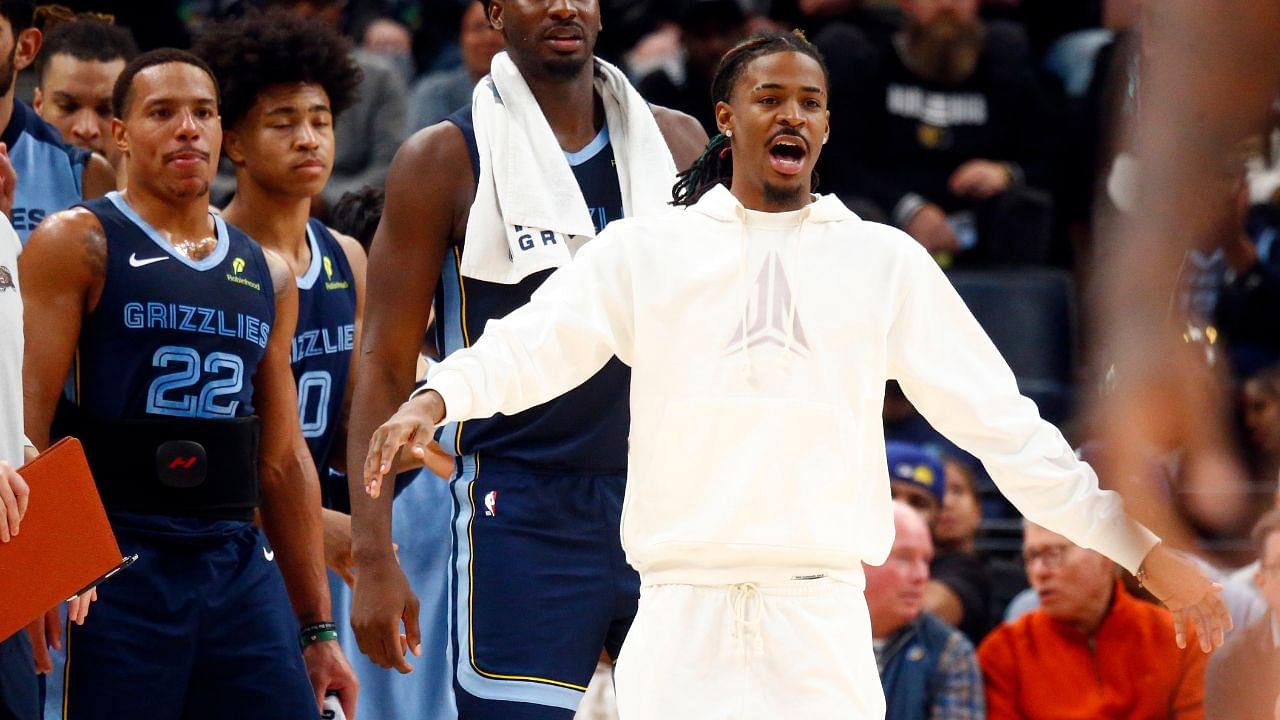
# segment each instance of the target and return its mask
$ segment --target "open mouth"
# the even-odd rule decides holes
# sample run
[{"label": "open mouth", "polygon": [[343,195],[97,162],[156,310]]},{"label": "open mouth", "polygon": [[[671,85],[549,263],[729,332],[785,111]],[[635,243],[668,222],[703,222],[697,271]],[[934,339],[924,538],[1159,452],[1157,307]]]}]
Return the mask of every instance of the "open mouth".
[{"label": "open mouth", "polygon": [[783,135],[775,138],[769,146],[769,152],[771,167],[777,172],[784,175],[797,175],[803,170],[808,151],[803,140],[799,137],[791,135]]}]

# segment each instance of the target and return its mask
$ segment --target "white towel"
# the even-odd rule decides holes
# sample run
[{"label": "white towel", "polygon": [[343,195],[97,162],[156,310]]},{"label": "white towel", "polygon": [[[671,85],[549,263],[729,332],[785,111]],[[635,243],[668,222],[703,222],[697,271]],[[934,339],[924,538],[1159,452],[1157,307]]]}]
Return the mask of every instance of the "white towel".
[{"label": "white towel", "polygon": [[[480,167],[476,197],[469,214],[461,268],[464,277],[505,284],[515,284],[533,273],[569,263],[575,250],[596,233],[585,201],[566,158],[529,87],[505,51],[494,56],[490,74],[478,83],[472,97],[473,117]],[[625,217],[660,212],[669,201],[676,174],[674,161],[650,108],[618,68],[597,58],[595,62],[595,88],[602,100],[618,173]]]}]

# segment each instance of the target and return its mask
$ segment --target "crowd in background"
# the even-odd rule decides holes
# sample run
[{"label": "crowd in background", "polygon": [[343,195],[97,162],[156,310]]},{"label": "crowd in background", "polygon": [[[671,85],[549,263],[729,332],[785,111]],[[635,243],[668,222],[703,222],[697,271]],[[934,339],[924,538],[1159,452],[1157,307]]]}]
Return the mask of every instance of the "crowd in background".
[{"label": "crowd in background", "polygon": [[[1280,610],[1280,523],[1273,511],[1280,468],[1280,279],[1280,133],[1244,144],[1204,186],[1222,199],[1217,234],[1197,240],[1183,262],[1179,303],[1195,318],[1183,336],[1238,387],[1237,437],[1249,471],[1232,497],[1201,497],[1181,486],[1177,457],[1152,457],[1150,477],[1200,534],[1203,560],[1225,584],[1239,636],[1218,661],[1173,646],[1158,607],[1140,601],[1144,591],[1103,558],[1041,528],[1025,526],[997,494],[980,464],[929,428],[896,386],[886,391],[885,423],[898,538],[886,566],[868,571],[868,605],[891,718],[1066,717],[1064,706],[1082,717],[1241,717],[1228,668],[1278,655],[1254,625]],[[1127,213],[1143,213],[1133,200],[1134,163],[1125,129],[1142,119],[1142,0],[605,0],[598,55],[623,67],[647,100],[689,113],[716,134],[709,86],[720,55],[756,29],[801,27],[823,51],[830,69],[831,140],[818,167],[820,192],[835,193],[865,219],[898,225],[950,270],[996,278],[1052,276],[1069,284],[1069,395],[1107,392],[1107,362],[1090,355],[1093,268],[1108,261],[1107,231]],[[47,39],[40,60],[19,78],[19,97],[64,131],[66,140],[119,162],[109,138],[109,108],[76,98],[85,51],[117,73],[139,48],[187,45],[205,23],[259,6],[286,6],[326,19],[351,37],[363,76],[357,103],[338,119],[334,176],[312,211],[367,243],[376,224],[378,191],[400,142],[464,105],[503,43],[476,0],[180,0],[131,4],[87,1],[43,13]],[[1087,460],[1108,452],[1091,439],[1089,418],[1072,418],[1070,396],[1057,416]],[[213,189],[219,206],[235,191],[231,172]],[[1132,676],[1138,666],[1160,668],[1156,675]]]}]

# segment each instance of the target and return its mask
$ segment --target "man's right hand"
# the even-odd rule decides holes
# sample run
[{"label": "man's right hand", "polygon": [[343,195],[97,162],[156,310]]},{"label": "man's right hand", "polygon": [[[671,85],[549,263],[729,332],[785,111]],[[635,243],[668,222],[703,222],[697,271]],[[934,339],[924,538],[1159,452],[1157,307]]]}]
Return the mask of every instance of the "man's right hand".
[{"label": "man's right hand", "polygon": [[428,447],[432,441],[435,428],[444,419],[445,407],[443,399],[435,390],[428,390],[403,403],[394,415],[380,426],[372,435],[364,467],[364,485],[367,493],[374,499],[379,497],[384,477],[392,472],[399,450],[407,445],[419,463],[425,463],[429,454]]},{"label": "man's right hand", "polygon": [[906,226],[905,231],[914,238],[930,253],[956,253],[959,249],[959,243],[947,219],[945,212],[937,204],[929,203],[920,208]]},{"label": "man's right hand", "polygon": [[[406,577],[392,554],[385,558],[364,564],[358,561],[352,602],[351,621],[360,650],[369,657],[371,661],[384,668],[393,668],[404,674],[412,673],[413,668],[406,659],[406,651],[411,651],[416,657],[421,655],[419,622],[419,600],[411,589]],[[403,623],[404,635],[400,632]]]}]

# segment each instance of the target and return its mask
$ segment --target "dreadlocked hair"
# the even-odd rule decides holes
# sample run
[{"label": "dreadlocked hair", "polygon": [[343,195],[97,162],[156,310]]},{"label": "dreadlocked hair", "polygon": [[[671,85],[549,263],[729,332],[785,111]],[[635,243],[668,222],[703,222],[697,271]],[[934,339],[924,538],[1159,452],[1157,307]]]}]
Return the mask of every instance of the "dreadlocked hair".
[{"label": "dreadlocked hair", "polygon": [[[789,32],[769,31],[753,34],[725,53],[718,65],[711,84],[711,99],[714,104],[730,102],[733,90],[746,67],[755,59],[782,52],[797,52],[813,58],[822,70],[825,82],[829,81],[829,73],[824,59],[818,48],[809,41],[800,29]],[[712,137],[704,150],[689,168],[678,174],[676,183],[673,187],[671,204],[677,206],[692,206],[711,188],[732,178],[731,140],[721,132]],[[817,181],[815,172],[813,184]]]}]

